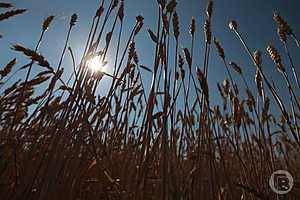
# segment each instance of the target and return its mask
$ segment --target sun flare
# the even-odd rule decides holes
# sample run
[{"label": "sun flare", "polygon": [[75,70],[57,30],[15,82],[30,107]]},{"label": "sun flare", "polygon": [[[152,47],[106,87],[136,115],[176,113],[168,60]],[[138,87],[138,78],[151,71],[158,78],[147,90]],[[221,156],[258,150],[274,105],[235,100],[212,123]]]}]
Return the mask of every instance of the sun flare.
[{"label": "sun flare", "polygon": [[101,57],[99,56],[95,56],[88,61],[88,66],[92,71],[93,72],[105,72],[106,70],[106,62],[102,62]]}]

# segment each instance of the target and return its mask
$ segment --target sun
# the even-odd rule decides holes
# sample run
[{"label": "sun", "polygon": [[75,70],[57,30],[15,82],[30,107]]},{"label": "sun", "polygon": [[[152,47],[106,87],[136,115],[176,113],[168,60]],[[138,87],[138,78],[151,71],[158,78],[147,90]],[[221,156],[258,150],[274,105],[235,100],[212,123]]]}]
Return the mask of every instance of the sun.
[{"label": "sun", "polygon": [[89,68],[90,68],[93,73],[101,72],[105,72],[106,70],[106,64],[105,60],[104,63],[101,59],[101,56],[97,56],[99,55],[95,56],[90,59],[89,58],[88,64],[87,62]]}]

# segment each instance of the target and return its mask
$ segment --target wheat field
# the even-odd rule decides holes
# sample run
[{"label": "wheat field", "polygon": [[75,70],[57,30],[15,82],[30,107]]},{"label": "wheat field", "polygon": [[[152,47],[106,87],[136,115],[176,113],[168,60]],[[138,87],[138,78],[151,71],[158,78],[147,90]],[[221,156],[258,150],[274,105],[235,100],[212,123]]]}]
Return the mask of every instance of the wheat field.
[{"label": "wheat field", "polygon": [[[80,19],[76,13],[68,17],[67,31],[58,64],[54,66],[39,50],[42,41],[47,40],[47,33],[55,19],[55,15],[47,16],[40,26],[39,40],[33,41],[35,48],[30,48],[14,43],[6,49],[26,58],[26,63],[20,63],[13,57],[9,63],[0,64],[0,199],[18,200],[47,199],[207,199],[227,200],[232,199],[244,200],[300,199],[300,128],[298,124],[300,117],[299,93],[300,89],[295,61],[290,52],[291,45],[299,47],[299,42],[291,27],[298,24],[288,24],[278,12],[273,11],[273,18],[277,28],[277,34],[284,51],[280,52],[271,44],[265,49],[250,51],[246,39],[249,35],[243,34],[243,26],[232,19],[225,28],[230,30],[251,61],[256,73],[250,75],[232,58],[226,57],[226,49],[212,31],[214,11],[214,2],[210,1],[202,11],[205,15],[202,28],[196,27],[196,18],[190,19],[189,30],[180,29],[180,13],[175,12],[178,4],[183,2],[161,0],[153,1],[157,10],[156,29],[145,28],[143,15],[137,15],[133,28],[123,26],[126,1],[110,0],[104,4],[104,0],[97,5],[97,10],[92,19],[81,58],[76,58],[70,40],[73,31]],[[286,170],[293,175],[293,186],[287,194],[277,194],[271,189],[269,179],[275,170]],[[227,72],[226,77],[211,87],[208,82],[211,55],[215,51]],[[152,66],[143,66],[144,52],[136,49],[141,32],[146,33],[154,48]],[[286,85],[288,98],[281,96],[283,87],[276,85],[265,70],[262,56],[266,53]],[[31,11],[17,8],[9,3],[0,3],[0,23],[8,19],[13,20]],[[103,68],[107,64],[107,52],[114,52],[109,64],[111,71],[98,70],[91,67],[95,57]],[[191,46],[182,47],[181,37],[183,31],[188,32]],[[204,30],[203,46],[195,42],[195,35]],[[103,79],[110,79],[106,93],[99,93],[99,88],[103,87]],[[219,103],[212,101],[212,87],[217,87]],[[192,52],[200,48],[205,49],[201,57]],[[72,66],[64,66],[63,59],[72,59]],[[129,35],[124,39],[122,33],[130,28]],[[26,76],[18,77],[18,71],[24,72]],[[281,56],[287,56],[287,62],[282,61]],[[196,64],[199,58],[202,62],[201,67]],[[151,77],[151,82],[145,80],[145,76]],[[246,77],[252,76],[253,83]],[[72,73],[64,71],[68,67]]]}]

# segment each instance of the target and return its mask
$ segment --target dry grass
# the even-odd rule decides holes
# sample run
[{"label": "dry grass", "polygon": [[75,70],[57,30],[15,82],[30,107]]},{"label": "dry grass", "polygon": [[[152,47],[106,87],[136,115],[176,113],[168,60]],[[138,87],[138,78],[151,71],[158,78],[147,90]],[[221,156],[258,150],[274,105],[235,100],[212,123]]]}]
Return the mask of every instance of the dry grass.
[{"label": "dry grass", "polygon": [[[230,79],[216,85],[224,105],[215,105],[211,100],[207,81],[210,55],[212,34],[210,27],[214,4],[210,1],[206,9],[207,16],[204,27],[205,35],[205,49],[202,69],[194,64],[194,36],[198,31],[193,17],[190,24],[191,48],[184,47],[182,51],[177,47],[180,42],[179,17],[175,10],[178,2],[160,0],[157,7],[159,14],[156,31],[147,30],[155,48],[152,67],[140,65],[142,58],[135,48],[135,39],[143,29],[143,16],[137,16],[135,25],[132,29],[125,46],[121,48],[121,35],[123,31],[124,1],[112,0],[106,9],[102,3],[93,18],[91,29],[87,39],[84,55],[77,68],[71,47],[68,48],[72,57],[74,73],[69,77],[72,82],[62,80],[63,69],[62,62],[71,37],[72,29],[76,25],[77,15],[72,15],[63,52],[57,67],[52,66],[39,52],[39,46],[55,16],[49,16],[43,24],[40,38],[34,51],[15,44],[11,48],[25,55],[29,60],[29,64],[24,65],[20,70],[27,70],[26,78],[9,85],[7,80],[14,76],[12,68],[17,64],[14,58],[0,72],[2,82],[0,102],[0,196],[4,199],[180,199],[280,199],[270,189],[268,179],[276,169],[284,169],[293,174],[295,185],[291,192],[283,197],[287,199],[298,199],[300,189],[298,180],[300,179],[299,163],[300,138],[298,122],[300,109],[299,102],[295,93],[299,93],[298,77],[286,43],[286,37],[290,36],[298,43],[295,35],[287,23],[275,12],[274,17],[280,28],[278,34],[286,50],[297,87],[291,87],[291,81],[276,49],[270,45],[267,49],[286,82],[289,90],[290,101],[284,103],[264,72],[260,50],[252,54],[240,33],[236,22],[232,21],[229,26],[239,38],[252,59],[257,70],[255,77],[257,88],[257,92],[250,89],[241,69],[235,62],[228,62],[220,42],[215,37],[213,41]],[[88,67],[88,61],[96,55],[101,57],[101,62],[106,62],[106,54],[110,48],[114,48],[113,74],[102,72],[93,72]],[[96,94],[104,76],[109,76],[112,80],[107,94]],[[275,102],[281,113],[280,119],[269,110],[270,101]],[[13,10],[0,15],[0,20],[22,13],[26,10]],[[152,75],[152,86],[144,85],[142,76],[144,72]],[[243,79],[245,92],[240,90],[233,77],[237,75]],[[42,66],[40,73],[33,76],[31,69],[36,64]],[[47,88],[39,94],[35,94],[36,88],[41,84],[48,84]],[[111,46],[111,39],[115,34],[118,39],[116,46]],[[110,19],[113,23],[108,32],[104,31]],[[13,5],[0,3],[0,7],[9,8]],[[175,49],[169,48],[172,41],[175,45]],[[171,60],[175,60],[175,67],[170,65]],[[195,91],[195,100],[190,98]],[[287,110],[287,104],[291,106],[291,111]],[[196,67],[196,75],[192,72]]]}]

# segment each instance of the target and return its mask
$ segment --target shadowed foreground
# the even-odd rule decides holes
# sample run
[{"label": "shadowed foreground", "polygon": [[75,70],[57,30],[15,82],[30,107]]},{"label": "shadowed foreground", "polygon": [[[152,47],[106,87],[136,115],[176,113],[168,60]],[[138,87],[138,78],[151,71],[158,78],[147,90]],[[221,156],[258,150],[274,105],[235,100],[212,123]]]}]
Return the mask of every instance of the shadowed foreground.
[{"label": "shadowed foreground", "polygon": [[[26,70],[27,76],[9,85],[8,79],[15,76],[13,72],[17,63],[15,58],[1,70],[0,123],[0,199],[166,199],[279,199],[269,186],[269,179],[275,170],[284,169],[291,173],[294,179],[294,186],[288,194],[281,196],[285,199],[296,199],[300,198],[299,114],[299,90],[298,77],[291,58],[289,63],[282,64],[279,53],[272,45],[267,48],[271,58],[282,75],[289,89],[290,102],[283,101],[265,73],[259,49],[252,54],[243,38],[235,21],[230,22],[229,26],[248,52],[257,70],[255,77],[257,88],[249,88],[241,69],[236,63],[227,61],[223,50],[216,38],[212,38],[210,27],[213,3],[209,3],[205,11],[207,15],[204,27],[205,37],[204,67],[200,68],[193,63],[194,58],[193,53],[195,29],[195,18],[191,20],[189,33],[192,46],[187,48],[177,48],[180,42],[179,17],[176,11],[176,1],[157,0],[159,15],[157,30],[146,30],[155,47],[155,56],[151,67],[141,65],[143,53],[135,50],[135,39],[143,29],[143,16],[137,16],[135,24],[123,47],[119,36],[123,31],[124,1],[112,0],[108,6],[100,5],[93,19],[91,29],[87,39],[84,55],[78,68],[68,41],[77,20],[77,14],[72,15],[65,45],[61,58],[68,55],[73,59],[73,73],[69,81],[62,79],[63,69],[62,62],[55,68],[39,53],[39,46],[55,16],[49,16],[43,23],[40,39],[34,50],[17,45],[10,47],[17,53],[21,53],[29,59],[27,63],[19,63],[21,70]],[[210,101],[207,80],[210,51],[218,51],[229,77],[217,85],[223,104],[217,105]],[[117,59],[110,61],[114,67],[113,74],[91,70],[88,65],[90,60],[97,56],[105,63],[107,50],[113,48]],[[274,19],[278,26],[278,34],[289,56],[286,39],[290,37],[298,42],[291,28],[278,14],[274,12]],[[98,94],[96,90],[104,76],[111,78],[111,84],[106,94]],[[0,22],[15,15],[21,14],[27,11],[10,8],[13,10],[0,14]],[[142,74],[152,75],[152,85],[143,85]],[[281,115],[273,113],[269,110],[270,102],[276,105]],[[233,80],[233,76],[240,76],[245,83],[239,85]],[[40,72],[34,74],[31,69],[37,65],[42,67]],[[115,46],[111,46],[111,37],[119,38]],[[0,3],[1,8],[9,8],[13,5]],[[47,86],[37,94],[36,89],[41,85]],[[175,49],[170,49],[170,43],[174,43]],[[277,188],[283,191],[287,189],[279,186]],[[108,27],[106,33],[102,27]]]}]

